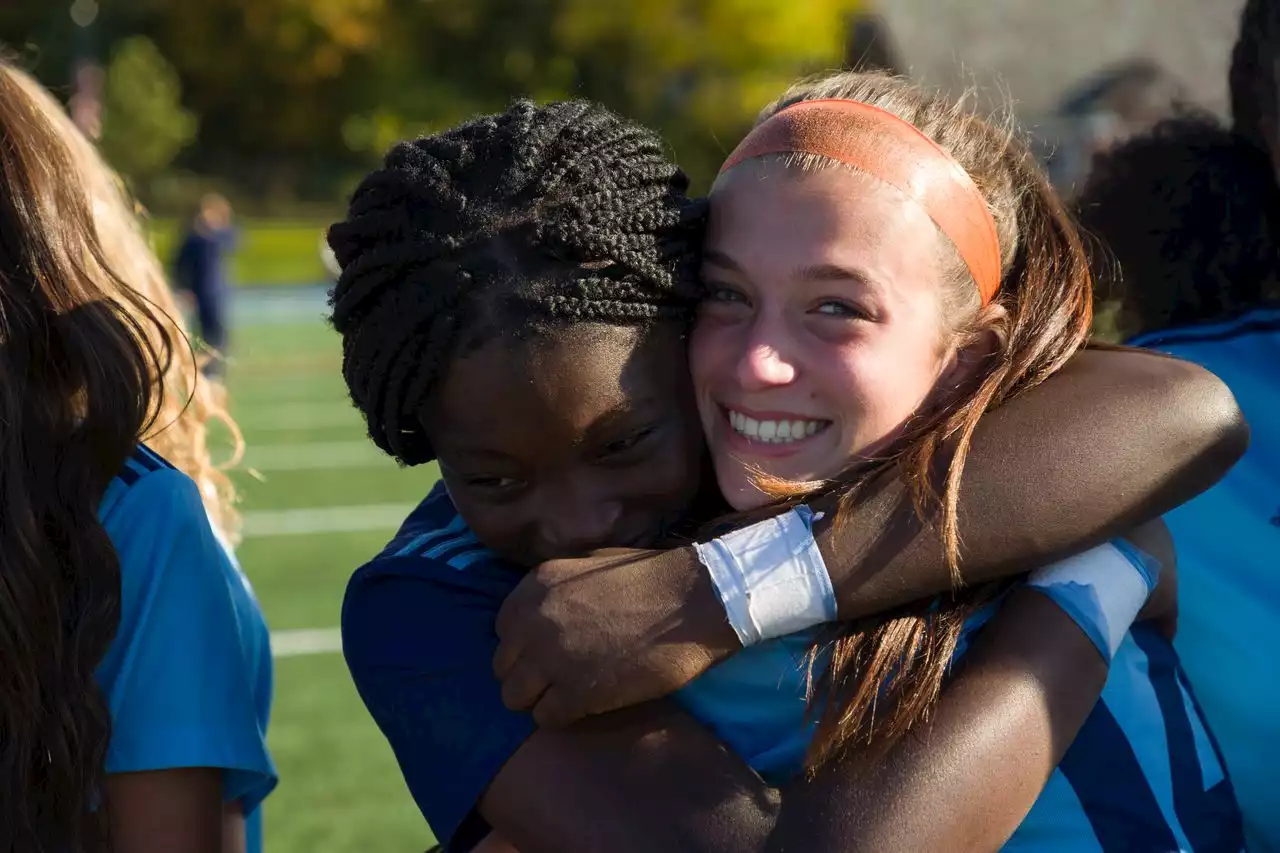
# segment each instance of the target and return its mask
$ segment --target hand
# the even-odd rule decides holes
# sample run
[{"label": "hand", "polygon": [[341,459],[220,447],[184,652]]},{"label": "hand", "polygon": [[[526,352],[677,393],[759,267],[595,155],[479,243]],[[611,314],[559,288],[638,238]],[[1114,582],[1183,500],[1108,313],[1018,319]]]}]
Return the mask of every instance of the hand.
[{"label": "hand", "polygon": [[502,683],[502,699],[511,710],[531,709],[539,726],[563,726],[590,714],[599,714],[664,696],[683,686],[717,662],[741,648],[708,575],[691,547],[667,551],[609,549],[581,559],[548,561],[529,573],[506,599],[496,621],[500,644],[494,659],[494,673]]}]

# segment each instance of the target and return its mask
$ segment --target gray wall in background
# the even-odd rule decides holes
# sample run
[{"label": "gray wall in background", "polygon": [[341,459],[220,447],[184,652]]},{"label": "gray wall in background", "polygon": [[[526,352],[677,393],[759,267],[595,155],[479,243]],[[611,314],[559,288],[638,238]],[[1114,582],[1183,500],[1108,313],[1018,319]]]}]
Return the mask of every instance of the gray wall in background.
[{"label": "gray wall in background", "polygon": [[1183,83],[1193,101],[1225,117],[1228,107],[1226,79],[1230,51],[1238,33],[1238,19],[1245,0],[884,0],[875,4],[888,26],[909,75],[956,95],[975,82],[985,93],[1004,91],[1011,95],[1018,118],[1033,127],[1064,91],[1105,66],[1136,57],[1153,58]]}]

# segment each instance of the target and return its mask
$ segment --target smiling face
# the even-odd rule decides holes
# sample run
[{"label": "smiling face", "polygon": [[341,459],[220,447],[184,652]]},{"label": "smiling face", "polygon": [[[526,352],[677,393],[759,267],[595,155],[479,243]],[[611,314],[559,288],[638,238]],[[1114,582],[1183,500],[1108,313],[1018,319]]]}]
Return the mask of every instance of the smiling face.
[{"label": "smiling face", "polygon": [[753,483],[753,470],[794,482],[832,478],[857,458],[871,455],[898,436],[955,362],[941,308],[947,245],[924,210],[893,187],[845,167],[806,171],[757,159],[743,163],[721,177],[713,188],[702,275],[708,291],[692,337],[690,360],[700,414],[722,492],[735,509],[751,509],[770,500]]},{"label": "smiling face", "polygon": [[690,504],[699,485],[704,449],[688,377],[684,344],[676,323],[646,333],[631,327],[577,324],[556,330],[554,335],[517,343],[493,341],[454,362],[439,389],[420,416],[438,458],[443,479],[458,510],[481,542],[519,566],[581,555],[603,547],[650,545]]}]

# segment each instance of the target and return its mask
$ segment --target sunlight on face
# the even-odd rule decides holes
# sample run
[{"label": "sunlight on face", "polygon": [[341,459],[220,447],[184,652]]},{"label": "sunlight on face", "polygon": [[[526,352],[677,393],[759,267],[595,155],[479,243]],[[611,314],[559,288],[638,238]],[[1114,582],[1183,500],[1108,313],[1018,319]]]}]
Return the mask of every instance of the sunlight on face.
[{"label": "sunlight on face", "polygon": [[692,337],[690,359],[700,414],[723,494],[736,509],[750,509],[769,500],[752,483],[752,470],[789,480],[805,481],[833,477],[856,458],[869,456],[895,438],[929,395],[954,358],[945,345],[941,309],[944,240],[922,207],[888,184],[844,167],[805,172],[773,162],[749,161],[728,172],[714,185],[702,273],[708,292]]}]

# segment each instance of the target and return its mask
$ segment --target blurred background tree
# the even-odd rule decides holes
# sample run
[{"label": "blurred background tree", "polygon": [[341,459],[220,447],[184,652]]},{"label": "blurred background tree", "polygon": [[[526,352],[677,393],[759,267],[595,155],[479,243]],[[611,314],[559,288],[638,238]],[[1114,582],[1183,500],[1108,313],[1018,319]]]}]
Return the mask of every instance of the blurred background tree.
[{"label": "blurred background tree", "polygon": [[194,139],[199,123],[192,112],[182,106],[180,85],[177,74],[152,41],[144,36],[130,36],[115,45],[105,74],[100,145],[106,156],[136,189],[144,188],[171,166],[178,153]]},{"label": "blurred background tree", "polygon": [[500,110],[514,96],[592,98],[662,131],[701,189],[758,110],[798,75],[841,65],[857,0],[813,0],[799,5],[764,0],[499,0],[203,0],[199,3],[117,0],[98,9],[96,0],[55,1],[4,5],[0,12],[0,42],[47,85],[70,98],[77,63],[89,58],[105,65],[102,148],[152,207],[170,207],[167,172],[213,180],[250,209],[272,213],[310,204],[334,205],[395,140],[459,121],[478,112]]}]

